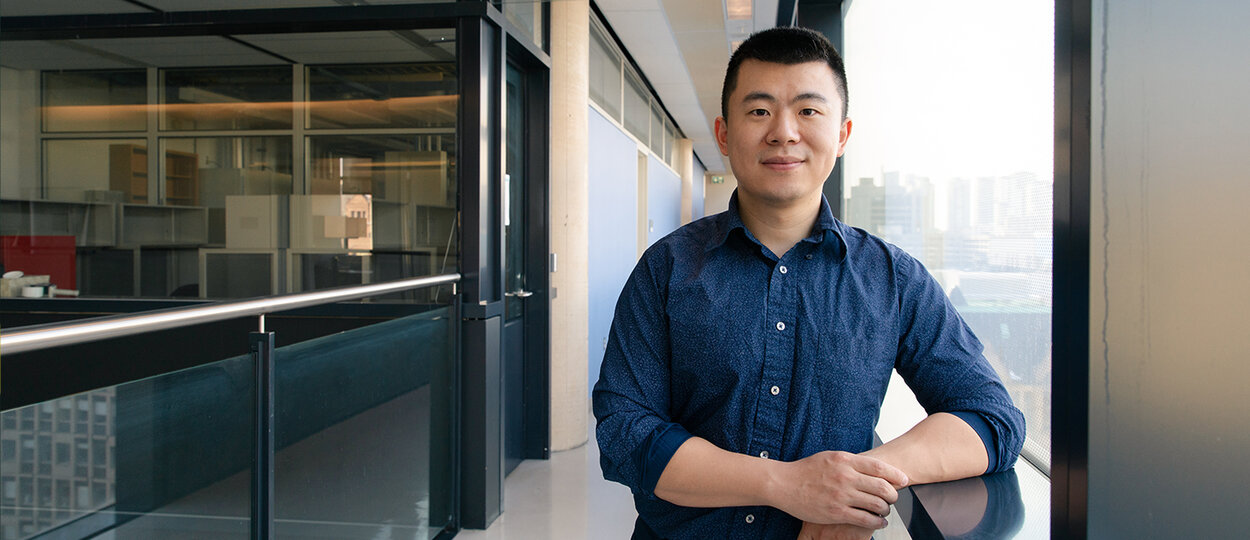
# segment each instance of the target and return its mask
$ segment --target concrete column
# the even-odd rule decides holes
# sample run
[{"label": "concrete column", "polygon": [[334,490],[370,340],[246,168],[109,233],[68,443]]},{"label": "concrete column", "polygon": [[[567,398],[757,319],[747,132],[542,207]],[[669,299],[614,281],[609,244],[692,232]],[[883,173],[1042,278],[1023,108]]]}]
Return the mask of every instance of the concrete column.
[{"label": "concrete column", "polygon": [[557,258],[556,271],[551,274],[551,450],[558,451],[580,446],[587,441],[588,423],[588,315],[589,311],[588,268],[588,150],[589,0],[567,0],[550,3],[551,24],[551,145],[550,204],[550,245]]},{"label": "concrete column", "polygon": [[692,140],[687,138],[677,140],[675,150],[677,154],[676,165],[682,181],[681,202],[681,221],[683,225],[692,221],[693,211],[694,154]]}]

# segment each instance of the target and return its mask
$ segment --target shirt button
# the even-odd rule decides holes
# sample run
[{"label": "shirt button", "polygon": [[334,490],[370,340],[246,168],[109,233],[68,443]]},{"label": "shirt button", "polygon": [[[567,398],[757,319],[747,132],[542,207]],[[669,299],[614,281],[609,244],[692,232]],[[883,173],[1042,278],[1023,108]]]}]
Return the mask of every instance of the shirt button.
[{"label": "shirt button", "polygon": [[784,331],[786,326],[785,326],[784,322],[777,322],[776,327],[778,331]]},{"label": "shirt button", "polygon": [[745,521],[748,525],[749,524],[753,523],[755,519],[753,515],[754,514],[749,514],[745,517]]},{"label": "shirt button", "polygon": [[771,394],[775,396],[780,394],[780,388],[777,386],[772,386],[770,390]]},{"label": "shirt button", "polygon": [[782,274],[786,274],[788,271],[787,267],[783,265],[779,267],[779,272]]},{"label": "shirt button", "polygon": [[766,449],[765,451],[761,451],[759,455],[761,458],[768,459],[769,457],[769,453]]},{"label": "shirt button", "polygon": [[811,254],[807,254],[806,256],[805,254],[805,259],[809,260],[813,259],[813,255]]}]

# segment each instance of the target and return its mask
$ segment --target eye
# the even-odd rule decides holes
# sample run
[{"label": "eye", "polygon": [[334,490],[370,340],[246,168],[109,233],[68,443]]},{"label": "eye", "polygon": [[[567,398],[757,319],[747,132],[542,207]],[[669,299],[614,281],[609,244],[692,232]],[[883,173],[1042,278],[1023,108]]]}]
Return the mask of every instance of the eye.
[{"label": "eye", "polygon": [[748,112],[748,116],[766,116],[769,114],[767,110],[760,108],[756,108],[758,109],[753,109]]},{"label": "eye", "polygon": [[811,108],[805,108],[800,110],[799,114],[803,116],[814,116],[821,113],[817,109]]}]

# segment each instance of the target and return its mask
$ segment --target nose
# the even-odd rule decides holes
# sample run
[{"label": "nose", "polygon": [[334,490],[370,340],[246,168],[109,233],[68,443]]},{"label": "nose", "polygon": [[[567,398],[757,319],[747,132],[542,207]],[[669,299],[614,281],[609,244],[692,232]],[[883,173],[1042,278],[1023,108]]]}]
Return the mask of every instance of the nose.
[{"label": "nose", "polygon": [[794,115],[787,112],[780,112],[772,116],[773,120],[767,135],[768,143],[777,145],[788,144],[798,142],[799,138],[797,127],[797,120]]}]

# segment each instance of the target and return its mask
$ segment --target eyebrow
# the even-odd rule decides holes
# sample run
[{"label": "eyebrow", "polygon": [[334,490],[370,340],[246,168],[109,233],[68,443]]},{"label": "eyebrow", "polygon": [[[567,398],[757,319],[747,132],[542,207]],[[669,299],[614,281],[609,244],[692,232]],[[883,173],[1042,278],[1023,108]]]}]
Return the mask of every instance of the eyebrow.
[{"label": "eyebrow", "polygon": [[[743,99],[743,103],[747,102],[759,100],[775,103],[780,101],[773,95],[763,92],[750,92]],[[805,92],[796,96],[791,102],[794,103],[811,100],[827,103],[828,101],[822,94],[811,92]]]}]

